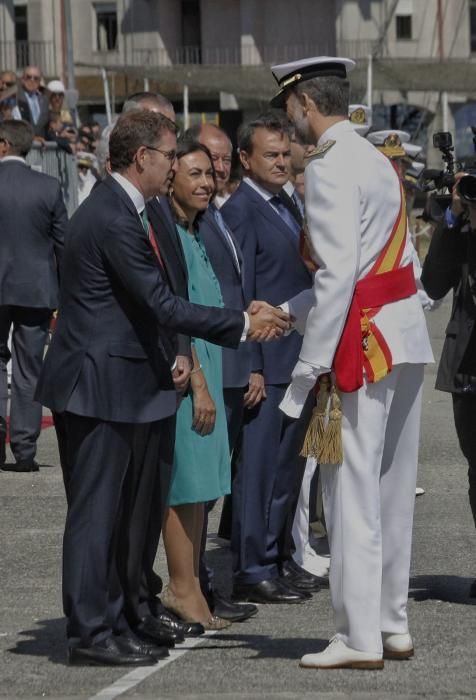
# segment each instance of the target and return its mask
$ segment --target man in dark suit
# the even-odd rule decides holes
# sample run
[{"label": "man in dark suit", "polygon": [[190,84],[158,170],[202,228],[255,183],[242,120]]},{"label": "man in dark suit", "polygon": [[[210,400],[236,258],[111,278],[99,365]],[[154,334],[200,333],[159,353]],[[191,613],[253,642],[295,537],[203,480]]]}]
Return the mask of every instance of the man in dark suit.
[{"label": "man in dark suit", "polygon": [[[260,401],[245,414],[241,460],[233,486],[233,510],[232,543],[234,578],[234,594],[236,599],[265,603],[299,602],[309,596],[309,591],[318,589],[315,579],[296,567],[285,551],[285,535],[290,511],[300,487],[305,460],[298,457],[310,416],[312,396],[299,421],[289,421],[279,409],[300,351],[301,338],[294,332],[268,348],[253,346],[251,370],[260,381]],[[282,122],[275,115],[265,115],[242,127],[238,136],[241,160],[246,176],[238,189],[222,207],[221,213],[241,246],[244,262],[245,298],[250,299],[257,294],[277,305],[288,293],[294,295],[311,286],[312,278],[299,253],[300,226],[281,191],[289,176],[290,147],[288,135]]]},{"label": "man in dark suit", "polygon": [[[58,307],[58,272],[61,260],[67,216],[59,184],[55,178],[31,170],[24,159],[31,147],[33,134],[31,126],[24,121],[6,120],[0,124],[0,221],[1,243],[0,266],[0,466],[11,471],[39,471],[35,460],[36,444],[41,428],[42,406],[32,399],[41,368],[48,329],[53,310]],[[11,447],[16,463],[5,466],[5,435],[8,391],[7,384],[7,364],[10,358],[8,339],[12,329],[12,374],[10,421]]]},{"label": "man in dark suit", "polygon": [[[451,317],[446,330],[446,336],[437,373],[436,389],[452,393],[455,428],[461,449],[468,463],[469,499],[473,519],[476,526],[476,438],[474,429],[476,418],[476,210],[474,202],[463,202],[457,185],[453,189],[451,206],[447,211],[444,219],[437,227],[432,236],[430,247],[424,263],[421,280],[425,290],[432,299],[442,299],[450,290],[454,293]],[[469,595],[476,599],[476,578],[470,586]]]},{"label": "man in dark suit", "polygon": [[21,86],[17,92],[17,106],[23,119],[31,124],[35,135],[42,138],[46,138],[46,132],[49,119],[49,103],[47,97],[40,92],[39,88],[41,80],[41,71],[39,67],[31,65],[24,68],[21,80]]},{"label": "man in dark suit", "polygon": [[[270,339],[288,326],[285,316],[262,303],[248,313],[198,306],[172,295],[163,278],[160,250],[154,247],[144,202],[159,193],[175,164],[175,126],[163,116],[141,110],[122,115],[112,132],[109,145],[112,175],[94,189],[70,221],[64,263],[58,325],[40,377],[36,397],[61,416],[62,428],[58,431],[68,505],[63,548],[63,604],[68,621],[69,659],[74,664],[142,665],[163,654],[163,650],[142,642],[140,623],[132,635],[124,615],[124,601],[115,571],[123,581],[128,572],[130,546],[144,550],[150,518],[157,466],[162,448],[170,451],[170,418],[176,411],[176,393],[172,374],[176,355],[176,332],[191,334],[225,345],[236,346],[246,337],[253,339]],[[144,452],[142,472],[129,468],[136,443]],[[130,495],[132,490],[141,491],[140,499]]]}]

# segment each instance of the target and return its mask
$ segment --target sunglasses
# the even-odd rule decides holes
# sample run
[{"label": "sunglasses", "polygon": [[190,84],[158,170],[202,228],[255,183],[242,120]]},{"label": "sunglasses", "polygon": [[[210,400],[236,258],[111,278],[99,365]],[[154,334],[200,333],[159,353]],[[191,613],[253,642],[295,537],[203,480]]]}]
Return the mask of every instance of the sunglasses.
[{"label": "sunglasses", "polygon": [[24,75],[25,79],[34,81],[39,82],[41,79],[41,77],[39,76],[28,74]]},{"label": "sunglasses", "polygon": [[64,93],[60,92],[53,92],[52,91],[51,96],[60,97],[64,97]]},{"label": "sunglasses", "polygon": [[16,85],[16,81],[2,81],[5,86],[5,87],[10,88]]}]

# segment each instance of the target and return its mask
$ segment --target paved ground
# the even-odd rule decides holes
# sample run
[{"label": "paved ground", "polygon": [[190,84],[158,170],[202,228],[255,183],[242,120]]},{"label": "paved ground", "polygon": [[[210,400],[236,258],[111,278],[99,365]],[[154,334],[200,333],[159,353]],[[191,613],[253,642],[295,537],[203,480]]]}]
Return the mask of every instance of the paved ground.
[{"label": "paved ground", "polygon": [[[135,685],[128,686],[102,691],[125,675],[124,670],[68,668],[65,664],[64,623],[62,619],[60,592],[62,527],[64,518],[64,500],[53,429],[44,431],[40,440],[39,459],[53,466],[33,475],[0,474],[0,572],[0,698],[54,697],[63,698],[116,697],[122,688],[126,692],[120,697],[155,698],[318,698],[338,700],[349,697],[358,699],[417,698],[476,698],[476,602],[467,597],[468,586],[476,574],[476,538],[467,500],[465,465],[456,443],[449,397],[433,390],[435,367],[429,367],[426,378],[419,483],[427,493],[416,502],[414,546],[409,612],[417,653],[411,662],[387,662],[383,672],[341,671],[319,672],[299,669],[297,662],[302,653],[321,649],[333,631],[328,590],[315,595],[312,602],[297,606],[262,607],[257,618],[211,637],[167,665],[156,667],[153,673]],[[218,577],[225,588],[229,587],[229,551],[212,537],[210,559],[219,570]],[[448,303],[429,317],[435,351],[439,352],[449,308]],[[216,531],[216,516],[211,522],[211,532]]]}]

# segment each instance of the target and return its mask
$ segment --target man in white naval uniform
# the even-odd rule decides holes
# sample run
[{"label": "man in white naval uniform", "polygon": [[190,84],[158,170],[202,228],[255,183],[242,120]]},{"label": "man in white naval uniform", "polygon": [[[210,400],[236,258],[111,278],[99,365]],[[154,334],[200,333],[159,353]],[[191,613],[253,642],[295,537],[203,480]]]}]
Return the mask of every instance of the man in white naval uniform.
[{"label": "man in white naval uniform", "polygon": [[[349,86],[346,72],[355,65],[351,60],[321,57],[273,67],[273,73],[281,89],[272,104],[286,105],[287,114],[304,140],[318,145],[305,170],[306,216],[317,270],[313,287],[285,303],[296,320],[295,327],[305,333],[302,348],[291,384],[280,408],[291,417],[299,416],[307,393],[321,375],[335,367],[336,354],[345,337],[360,290],[370,275],[381,287],[379,301],[365,301],[365,306],[379,309],[370,323],[371,336],[384,338],[388,353],[387,372],[377,381],[361,369],[366,348],[357,314],[357,344],[345,355],[344,373],[352,366],[356,386],[341,393],[343,461],[339,466],[322,465],[323,498],[331,552],[330,588],[337,632],[324,652],[304,655],[301,666],[320,668],[383,668],[383,657],[408,658],[413,655],[413,643],[409,632],[406,608],[407,603],[424,363],[433,361],[423,310],[417,296],[411,265],[412,249],[403,213],[400,181],[390,161],[356,133],[347,119]],[[398,282],[389,290],[387,276],[373,272],[396,229],[402,231],[399,252],[389,277]],[[336,370],[336,383],[342,388],[344,384]],[[382,288],[388,299],[382,303]]]}]

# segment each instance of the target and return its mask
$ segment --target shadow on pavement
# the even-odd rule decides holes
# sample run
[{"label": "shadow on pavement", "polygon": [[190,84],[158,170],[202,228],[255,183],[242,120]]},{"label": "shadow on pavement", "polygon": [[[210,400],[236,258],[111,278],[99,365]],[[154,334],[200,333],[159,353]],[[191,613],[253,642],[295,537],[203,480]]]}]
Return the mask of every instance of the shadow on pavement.
[{"label": "shadow on pavement", "polygon": [[49,661],[62,665],[66,664],[66,649],[65,618],[38,620],[36,626],[32,629],[21,631],[19,635],[26,638],[17,642],[17,645],[7,650],[8,653],[20,655],[37,656],[47,656]]},{"label": "shadow on pavement", "polygon": [[[214,635],[214,639],[225,642],[235,642],[233,648],[240,647],[256,653],[250,654],[249,658],[264,659],[280,658],[287,659],[300,659],[304,654],[311,653],[316,653],[324,650],[329,643],[329,639],[284,637],[285,638],[272,638],[266,635],[254,634],[245,634],[220,633]],[[225,647],[213,644],[200,645],[194,649],[197,653],[212,649],[217,649],[223,652]]]},{"label": "shadow on pavement", "polygon": [[437,600],[451,603],[469,605],[476,605],[476,598],[469,598],[469,588],[474,579],[452,575],[423,575],[412,577],[410,581],[410,590],[409,597],[416,601]]}]

